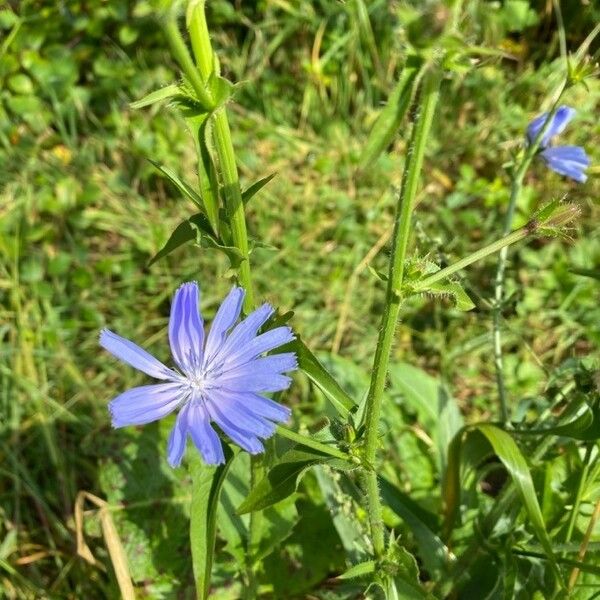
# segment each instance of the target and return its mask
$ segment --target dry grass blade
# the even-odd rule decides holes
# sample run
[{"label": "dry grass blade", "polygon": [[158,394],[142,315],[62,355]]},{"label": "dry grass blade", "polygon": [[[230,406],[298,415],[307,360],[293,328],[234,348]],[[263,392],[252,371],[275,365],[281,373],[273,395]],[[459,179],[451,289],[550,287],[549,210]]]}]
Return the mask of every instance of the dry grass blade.
[{"label": "dry grass blade", "polygon": [[84,512],[84,504],[86,499],[99,508],[97,513],[101,526],[105,543],[114,569],[121,595],[124,600],[135,600],[135,592],[125,552],[110,512],[108,503],[89,492],[81,491],[77,496],[74,515],[76,527],[77,554],[93,565],[99,565],[84,538],[83,530]]}]

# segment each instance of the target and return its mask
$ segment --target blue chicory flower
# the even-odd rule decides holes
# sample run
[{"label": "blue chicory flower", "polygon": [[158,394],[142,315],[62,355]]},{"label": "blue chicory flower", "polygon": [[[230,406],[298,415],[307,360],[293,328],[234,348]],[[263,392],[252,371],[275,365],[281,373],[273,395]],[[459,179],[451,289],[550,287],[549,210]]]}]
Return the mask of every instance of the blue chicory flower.
[{"label": "blue chicory flower", "polygon": [[[563,132],[567,125],[576,114],[576,110],[567,106],[560,106],[557,110],[548,128],[544,134],[540,142],[540,148],[546,148],[552,138]],[[533,120],[529,125],[527,129],[527,137],[529,144],[533,143],[539,132],[545,124],[548,117],[548,113],[544,113]]]},{"label": "blue chicory flower", "polygon": [[560,174],[571,178],[583,184],[587,179],[585,171],[590,164],[590,161],[582,147],[576,146],[558,146],[548,148],[542,151],[540,155],[548,167]]},{"label": "blue chicory flower", "polygon": [[162,418],[179,409],[175,424],[168,441],[168,463],[174,467],[181,463],[188,435],[200,452],[205,463],[213,465],[225,462],[222,444],[210,422],[216,423],[223,432],[240,447],[252,454],[264,452],[261,440],[269,437],[275,432],[275,423],[287,421],[292,413],[288,408],[264,396],[265,393],[281,391],[289,387],[291,379],[283,374],[298,368],[294,352],[263,356],[268,352],[294,339],[291,329],[283,325],[258,335],[259,330],[273,313],[273,308],[265,303],[234,327],[239,318],[245,293],[242,288],[234,287],[220,306],[205,341],[203,322],[199,309],[199,286],[194,282],[183,284],[176,292],[173,300],[168,330],[171,352],[178,370],[169,368],[134,343],[106,329],[100,333],[100,345],[122,361],[155,378],[166,382],[133,388],[114,398],[109,405],[114,427],[145,424]]},{"label": "blue chicory flower", "polygon": [[[567,125],[576,114],[576,110],[568,106],[561,106],[557,110],[540,141],[540,156],[548,167],[554,171],[582,183],[587,180],[586,170],[590,163],[585,151],[581,146],[565,146],[549,147],[550,140],[564,131]],[[535,118],[529,125],[526,134],[528,143],[532,144],[547,121],[549,113],[545,113]]]}]

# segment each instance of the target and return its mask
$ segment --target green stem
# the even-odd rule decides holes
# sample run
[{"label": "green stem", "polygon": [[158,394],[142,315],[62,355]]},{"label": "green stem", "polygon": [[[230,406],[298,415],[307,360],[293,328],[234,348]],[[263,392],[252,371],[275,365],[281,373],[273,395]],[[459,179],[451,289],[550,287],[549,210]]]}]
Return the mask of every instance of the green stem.
[{"label": "green stem", "polygon": [[163,20],[163,28],[173,55],[196,94],[198,99],[206,110],[210,110],[214,107],[214,102],[210,93],[206,88],[204,82],[191,57],[185,42],[182,37],[174,15],[172,13]]},{"label": "green stem", "polygon": [[[493,333],[494,360],[500,409],[500,418],[506,425],[510,420],[510,412],[508,406],[504,373],[501,322],[502,322],[502,305],[504,297],[505,277],[508,253],[508,246],[504,246],[500,252],[494,286]],[[521,162],[514,171],[511,181],[511,189],[509,202],[503,225],[503,236],[507,235],[512,228],[517,202],[522,190],[524,177],[538,149],[541,140],[548,129],[558,108],[558,104],[566,87],[566,81],[561,86],[544,125],[535,138],[525,151]]]},{"label": "green stem", "polygon": [[447,267],[438,271],[427,277],[416,282],[412,288],[414,292],[425,290],[433,284],[448,277],[458,271],[496,252],[504,250],[513,244],[524,239],[535,232],[538,228],[536,221],[531,223],[496,241],[482,248]]},{"label": "green stem", "polygon": [[[169,15],[162,24],[174,56],[194,90],[200,102],[207,110],[212,111],[213,134],[218,162],[218,168],[225,198],[225,206],[235,247],[239,249],[244,259],[239,268],[238,277],[240,285],[245,289],[244,310],[246,314],[253,310],[254,304],[246,224],[235,155],[226,111],[224,105],[215,110],[213,97],[206,85],[212,73],[216,60],[213,52],[204,12],[205,4],[204,0],[199,0],[189,7],[188,26],[196,61],[195,65],[181,35],[174,14]],[[246,574],[247,584],[245,592],[248,598],[255,598],[258,587],[253,566],[253,550],[261,535],[263,514],[255,510],[250,516]],[[251,486],[261,479],[263,475],[262,457],[253,456],[251,462]]]},{"label": "green stem", "polygon": [[[234,149],[227,115],[225,107],[219,107],[213,114],[213,134],[225,200],[227,216],[231,229],[233,243],[240,251],[244,258],[239,268],[239,282],[246,292],[244,303],[244,309],[247,314],[254,308],[253,290],[249,258],[249,249],[245,216]],[[196,60],[202,78],[206,80],[211,76],[215,62],[204,10],[205,4],[204,0],[199,0],[190,8],[189,19],[189,29]]]},{"label": "green stem", "polygon": [[378,557],[383,555],[385,548],[385,541],[381,501],[379,495],[375,466],[382,401],[395,329],[399,313],[401,300],[396,291],[402,287],[407,246],[410,234],[411,218],[427,141],[439,94],[440,77],[438,73],[428,72],[424,79],[421,95],[421,108],[412,132],[412,137],[404,171],[402,185],[397,205],[385,306],[381,322],[366,405],[366,416],[365,459],[368,466],[362,477],[364,489],[367,499],[374,553]]},{"label": "green stem", "polygon": [[[234,244],[240,251],[244,259],[240,265],[238,275],[240,285],[245,289],[244,310],[247,315],[254,307],[253,289],[249,258],[249,249],[245,216],[234,149],[227,115],[225,107],[221,106],[212,114],[213,126],[213,136],[219,164],[218,168],[225,198],[225,206]],[[208,82],[217,63],[211,42],[205,15],[205,0],[198,0],[191,5],[188,15],[188,26],[197,65],[203,79]],[[254,556],[259,544],[262,531],[263,513],[255,510],[250,516],[248,539],[248,551],[246,557],[246,585],[245,594],[247,598],[253,598],[257,596],[258,584],[254,570]],[[251,456],[250,486],[254,487],[264,476],[263,455]]]}]

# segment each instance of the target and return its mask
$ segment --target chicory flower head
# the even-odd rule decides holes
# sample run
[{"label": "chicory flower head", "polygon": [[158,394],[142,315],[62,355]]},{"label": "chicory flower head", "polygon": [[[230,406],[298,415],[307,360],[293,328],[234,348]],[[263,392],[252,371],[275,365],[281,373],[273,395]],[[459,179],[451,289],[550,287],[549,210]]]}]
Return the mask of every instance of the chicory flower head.
[{"label": "chicory flower head", "polygon": [[[585,151],[581,146],[563,146],[549,147],[550,140],[561,133],[576,113],[575,109],[567,106],[561,106],[557,110],[542,137],[539,145],[540,151],[539,155],[548,167],[558,173],[582,183],[588,178],[585,172],[590,163]],[[532,120],[527,129],[527,142],[532,144],[548,119],[549,113],[545,113]]]},{"label": "chicory flower head", "polygon": [[181,464],[188,434],[208,465],[224,463],[222,444],[211,424],[213,422],[240,447],[253,455],[265,451],[261,440],[274,434],[276,423],[288,420],[291,410],[262,395],[287,389],[292,381],[285,373],[298,368],[295,353],[282,353],[268,356],[264,354],[294,339],[291,329],[283,325],[258,335],[259,330],[273,313],[273,308],[267,304],[262,305],[234,327],[242,308],[244,289],[237,287],[233,288],[220,306],[205,341],[203,322],[199,309],[199,286],[194,282],[183,284],[174,295],[168,329],[171,352],[178,370],[169,368],[134,343],[106,329],[100,333],[100,345],[122,361],[155,378],[166,382],[133,388],[114,398],[109,405],[114,427],[145,424],[162,418],[179,408],[175,424],[168,441],[168,462],[173,467]]}]

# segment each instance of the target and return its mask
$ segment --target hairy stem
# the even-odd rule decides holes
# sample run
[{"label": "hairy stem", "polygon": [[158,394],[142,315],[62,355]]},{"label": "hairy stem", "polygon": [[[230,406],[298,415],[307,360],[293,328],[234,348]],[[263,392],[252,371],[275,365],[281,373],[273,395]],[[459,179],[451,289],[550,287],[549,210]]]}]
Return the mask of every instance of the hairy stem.
[{"label": "hairy stem", "polygon": [[378,442],[378,433],[383,393],[385,385],[395,329],[400,309],[401,299],[397,292],[402,286],[407,246],[410,234],[411,218],[427,141],[439,94],[440,76],[434,72],[428,72],[424,79],[421,95],[421,105],[418,117],[413,129],[409,152],[406,160],[401,189],[397,205],[385,306],[382,317],[374,360],[370,384],[366,402],[366,418],[365,459],[368,466],[362,477],[364,489],[367,499],[374,553],[379,557],[385,552],[385,541],[381,502],[377,484],[377,474],[374,468]]}]

